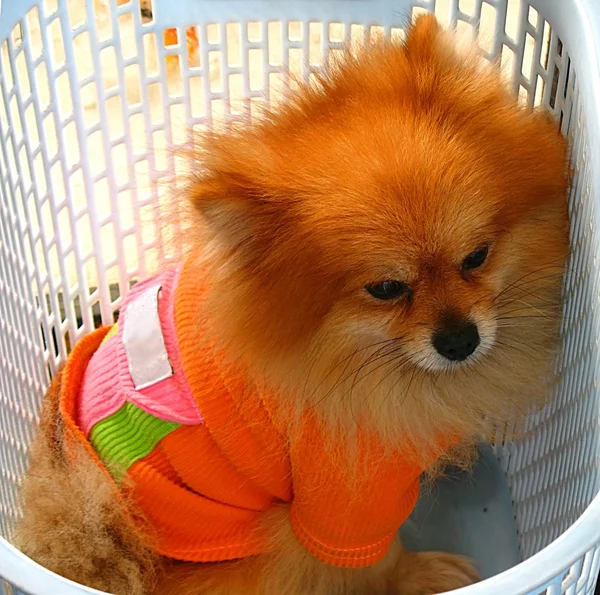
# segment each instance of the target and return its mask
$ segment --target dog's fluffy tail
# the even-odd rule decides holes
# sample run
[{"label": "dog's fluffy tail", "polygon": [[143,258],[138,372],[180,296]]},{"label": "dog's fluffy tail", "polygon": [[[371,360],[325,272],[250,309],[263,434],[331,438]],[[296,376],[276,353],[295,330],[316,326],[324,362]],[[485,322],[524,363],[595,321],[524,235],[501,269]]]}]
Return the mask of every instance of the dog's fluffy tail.
[{"label": "dog's fluffy tail", "polygon": [[118,595],[141,595],[151,592],[160,562],[147,544],[147,540],[133,524],[124,511],[123,504],[116,499],[114,486],[106,475],[83,449],[76,451],[77,446],[68,445],[76,452],[69,452],[69,463],[65,462],[58,406],[58,395],[60,391],[60,373],[54,380],[45,399],[39,433],[32,446],[30,468],[25,478],[21,492],[24,515],[15,528],[13,543],[24,553],[42,565],[65,577],[88,586]]}]

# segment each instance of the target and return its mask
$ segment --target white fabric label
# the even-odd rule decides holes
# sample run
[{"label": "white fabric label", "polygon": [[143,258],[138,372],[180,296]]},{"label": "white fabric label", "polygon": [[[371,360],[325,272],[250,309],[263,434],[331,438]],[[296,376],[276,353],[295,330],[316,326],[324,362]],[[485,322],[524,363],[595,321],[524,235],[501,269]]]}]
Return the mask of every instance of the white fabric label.
[{"label": "white fabric label", "polygon": [[169,360],[162,332],[158,309],[158,297],[162,286],[156,285],[143,293],[130,302],[125,310],[123,334],[123,341],[128,361],[129,369],[136,391],[153,385],[173,375],[173,370]]}]

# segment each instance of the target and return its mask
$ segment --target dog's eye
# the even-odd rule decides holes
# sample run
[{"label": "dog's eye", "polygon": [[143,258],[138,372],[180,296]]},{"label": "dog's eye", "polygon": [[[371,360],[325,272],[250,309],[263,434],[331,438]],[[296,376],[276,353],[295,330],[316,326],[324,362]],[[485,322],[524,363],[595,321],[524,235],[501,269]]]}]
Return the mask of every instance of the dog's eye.
[{"label": "dog's eye", "polygon": [[463,261],[462,266],[463,271],[467,271],[475,269],[483,265],[488,255],[489,247],[487,244],[478,248],[467,256]]},{"label": "dog's eye", "polygon": [[394,280],[387,280],[382,282],[369,284],[365,288],[372,296],[380,300],[389,300],[410,294],[410,287],[405,283]]}]

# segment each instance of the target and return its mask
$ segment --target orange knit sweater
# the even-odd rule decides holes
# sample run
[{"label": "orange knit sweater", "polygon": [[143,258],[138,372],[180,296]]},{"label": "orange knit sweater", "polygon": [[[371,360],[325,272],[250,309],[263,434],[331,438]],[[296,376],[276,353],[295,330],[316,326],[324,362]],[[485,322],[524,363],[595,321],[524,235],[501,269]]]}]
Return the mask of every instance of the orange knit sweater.
[{"label": "orange knit sweater", "polygon": [[[317,425],[307,418],[304,430],[298,438],[290,439],[283,428],[276,428],[269,413],[268,403],[275,397],[260,393],[243,370],[234,370],[211,350],[198,348],[199,321],[191,314],[197,312],[201,293],[192,265],[185,264],[177,288],[174,313],[180,354],[187,381],[203,419],[201,424],[180,426],[160,440],[151,453],[132,464],[127,470],[135,501],[156,532],[158,553],[177,559],[202,562],[228,560],[264,552],[268,545],[261,526],[262,515],[277,503],[290,503],[291,524],[300,542],[314,555],[329,564],[346,567],[360,567],[373,564],[385,555],[396,532],[412,511],[418,497],[420,468],[407,461],[401,449],[388,455],[371,442],[352,467],[363,471],[350,473],[345,462],[350,460],[342,450],[328,447]],[[63,373],[61,412],[70,435],[85,446],[98,463],[103,464],[77,423],[77,400],[85,367],[109,330],[103,327],[77,343]],[[359,436],[366,446],[368,437]]]}]

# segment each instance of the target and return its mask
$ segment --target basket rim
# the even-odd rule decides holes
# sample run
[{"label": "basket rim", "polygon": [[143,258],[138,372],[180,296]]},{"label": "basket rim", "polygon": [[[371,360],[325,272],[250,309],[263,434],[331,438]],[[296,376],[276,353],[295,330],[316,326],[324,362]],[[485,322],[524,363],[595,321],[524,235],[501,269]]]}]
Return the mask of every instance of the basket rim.
[{"label": "basket rim", "polygon": [[533,591],[540,592],[551,584],[562,582],[562,576],[574,563],[596,547],[600,547],[600,492],[595,497],[576,521],[563,533],[556,539],[530,558],[499,574],[474,585],[451,591],[456,595],[488,595],[492,592],[505,593],[512,595],[525,595]]},{"label": "basket rim", "polygon": [[[474,585],[451,591],[455,595],[488,595],[492,592],[505,593],[512,595],[525,595],[535,589],[541,590],[556,582],[575,562],[599,545],[600,535],[600,492],[573,525],[554,541],[532,557],[497,575]],[[86,587],[56,574],[33,561],[5,539],[0,536],[0,576],[10,584],[32,595],[54,595],[59,592],[63,595],[107,595],[105,592]]]},{"label": "basket rim", "polygon": [[[454,591],[455,595],[488,595],[493,592],[521,595],[542,590],[551,584],[560,584],[566,571],[587,553],[600,546],[600,494],[597,494],[577,520],[558,538],[532,557],[501,573],[480,583]],[[593,109],[600,94],[600,40],[594,32],[600,30],[600,6],[594,6],[594,0],[529,0],[530,4],[546,15],[552,15],[549,19],[556,27],[560,37],[567,41],[570,53],[575,59],[577,71],[585,65],[586,76],[578,78],[583,96],[588,139],[591,147],[594,143],[600,143],[600,119]],[[27,593],[38,595],[80,595],[84,594],[103,595],[104,592],[85,587],[59,576],[28,558],[0,535],[0,577]],[[4,41],[16,23],[34,6],[41,4],[40,0],[22,0],[16,3],[4,0],[0,20],[0,44]],[[592,185],[596,192],[594,217],[600,227],[600,150],[592,154]],[[198,9],[207,2],[197,0]],[[164,3],[168,0],[158,0],[158,4]]]}]

